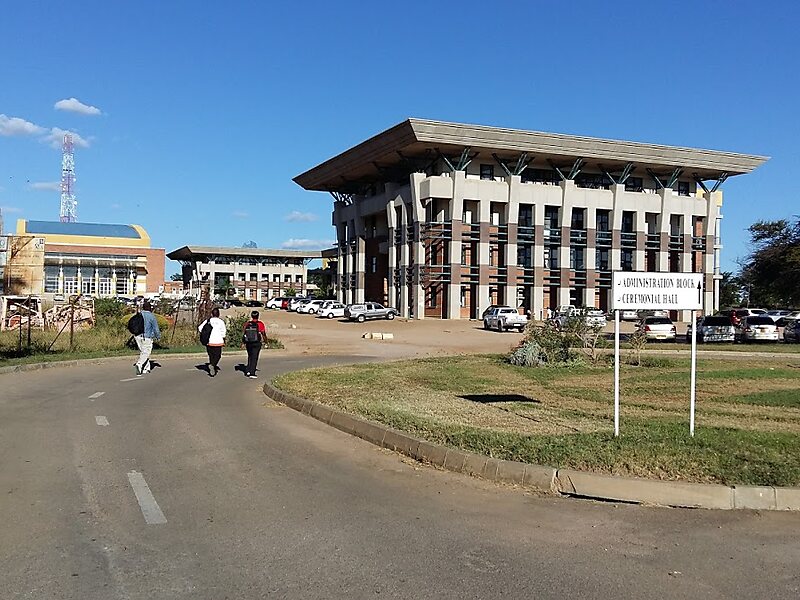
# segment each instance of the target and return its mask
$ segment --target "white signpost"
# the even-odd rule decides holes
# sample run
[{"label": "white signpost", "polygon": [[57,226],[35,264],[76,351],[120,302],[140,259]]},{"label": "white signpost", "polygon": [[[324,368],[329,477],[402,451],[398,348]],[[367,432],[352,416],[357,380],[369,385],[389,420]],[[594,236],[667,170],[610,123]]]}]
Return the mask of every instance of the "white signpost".
[{"label": "white signpost", "polygon": [[691,354],[690,435],[694,437],[695,420],[696,346],[697,329],[695,315],[695,311],[702,310],[703,286],[703,273],[672,273],[615,271],[613,275],[612,298],[612,308],[615,314],[615,362],[614,419],[615,438],[619,436],[620,395],[619,376],[620,352],[620,310],[690,310],[692,329]]}]

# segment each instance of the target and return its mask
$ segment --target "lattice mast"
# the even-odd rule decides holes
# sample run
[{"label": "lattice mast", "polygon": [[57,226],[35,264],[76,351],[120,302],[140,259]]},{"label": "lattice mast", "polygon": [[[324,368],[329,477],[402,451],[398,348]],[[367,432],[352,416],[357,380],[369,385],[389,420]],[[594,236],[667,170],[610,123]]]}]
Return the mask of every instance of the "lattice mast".
[{"label": "lattice mast", "polygon": [[66,133],[63,138],[62,156],[61,190],[60,213],[60,222],[77,222],[77,201],[75,197],[75,181],[73,143],[72,134]]}]

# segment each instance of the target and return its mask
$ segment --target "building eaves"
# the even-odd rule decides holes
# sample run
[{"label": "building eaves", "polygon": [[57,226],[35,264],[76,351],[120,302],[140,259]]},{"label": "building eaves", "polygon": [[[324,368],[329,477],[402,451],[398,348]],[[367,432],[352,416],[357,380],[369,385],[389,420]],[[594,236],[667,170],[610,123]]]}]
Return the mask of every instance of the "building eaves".
[{"label": "building eaves", "polygon": [[191,246],[185,246],[172,251],[166,255],[172,260],[190,260],[195,256],[212,255],[247,256],[262,258],[290,258],[313,259],[321,257],[321,251],[309,250],[305,251],[297,250],[223,247]]}]

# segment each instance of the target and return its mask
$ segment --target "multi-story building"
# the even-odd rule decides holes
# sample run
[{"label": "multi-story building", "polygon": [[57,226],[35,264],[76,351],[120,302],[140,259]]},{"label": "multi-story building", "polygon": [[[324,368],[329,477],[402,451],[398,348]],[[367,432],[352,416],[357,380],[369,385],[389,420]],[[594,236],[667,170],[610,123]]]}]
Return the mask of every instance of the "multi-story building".
[{"label": "multi-story building", "polygon": [[311,260],[320,258],[320,251],[277,250],[273,249],[185,246],[167,254],[168,258],[181,262],[194,281],[207,281],[213,284],[213,290],[218,293],[223,290],[245,300],[251,299],[261,301],[284,294],[290,289],[301,295],[317,287],[307,282],[307,265]]},{"label": "multi-story building", "polygon": [[44,239],[42,290],[46,296],[84,294],[100,297],[131,296],[157,293],[164,280],[165,257],[163,248],[151,248],[151,238],[141,226],[133,225],[40,221],[20,219],[17,223],[16,233],[19,238]]},{"label": "multi-story building", "polygon": [[751,172],[768,158],[734,153],[414,119],[406,120],[294,178],[306,190],[328,191],[334,198],[333,220],[338,241],[338,298],[344,302],[380,301],[396,306],[404,317],[477,318],[490,304],[507,304],[530,310],[536,318],[559,305],[609,307],[613,270],[705,273],[705,311],[719,308],[721,184],[730,176]]}]

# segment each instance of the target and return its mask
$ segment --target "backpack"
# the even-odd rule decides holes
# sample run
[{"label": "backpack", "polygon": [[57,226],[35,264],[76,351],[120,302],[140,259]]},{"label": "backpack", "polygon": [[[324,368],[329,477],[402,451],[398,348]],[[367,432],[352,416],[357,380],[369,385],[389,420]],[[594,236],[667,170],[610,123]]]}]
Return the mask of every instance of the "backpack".
[{"label": "backpack", "polygon": [[129,320],[127,324],[128,331],[135,336],[144,334],[144,319],[142,313],[135,313]]},{"label": "backpack", "polygon": [[200,341],[202,345],[207,346],[209,343],[211,334],[214,326],[210,323],[210,319],[207,319],[203,325],[200,332]]},{"label": "backpack", "polygon": [[250,321],[245,325],[244,331],[243,338],[244,343],[255,343],[260,340],[258,322]]}]

